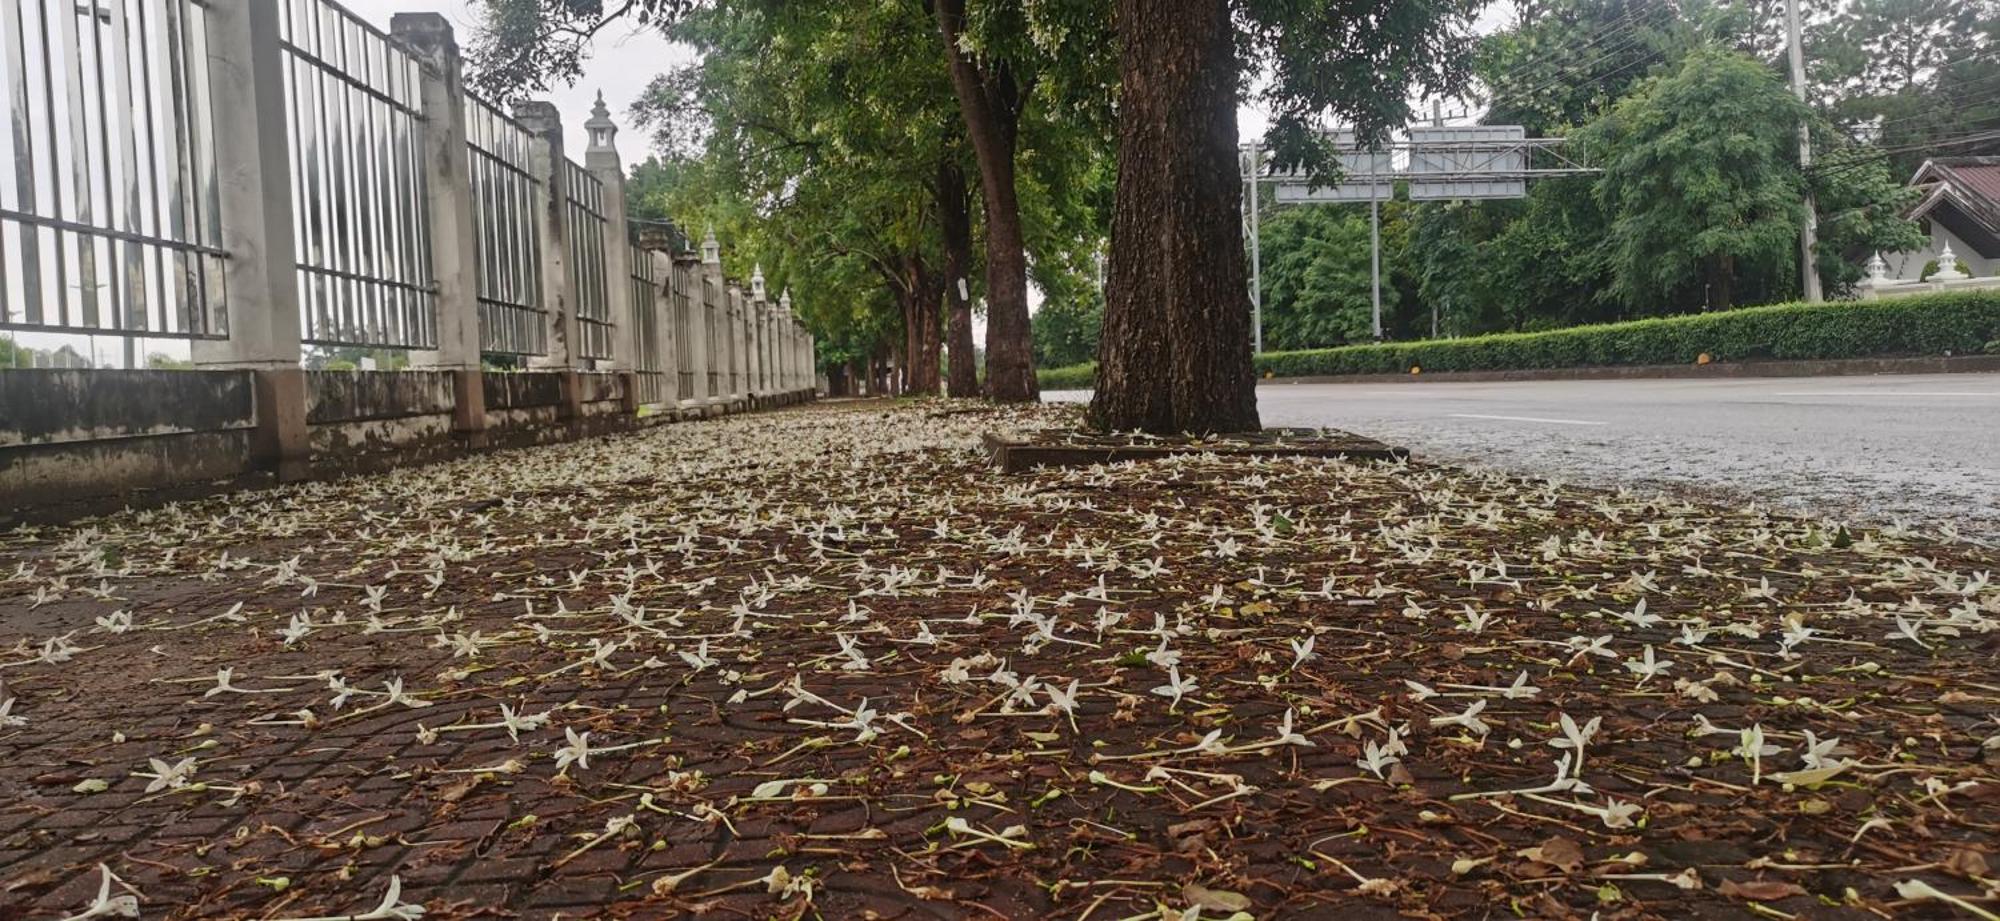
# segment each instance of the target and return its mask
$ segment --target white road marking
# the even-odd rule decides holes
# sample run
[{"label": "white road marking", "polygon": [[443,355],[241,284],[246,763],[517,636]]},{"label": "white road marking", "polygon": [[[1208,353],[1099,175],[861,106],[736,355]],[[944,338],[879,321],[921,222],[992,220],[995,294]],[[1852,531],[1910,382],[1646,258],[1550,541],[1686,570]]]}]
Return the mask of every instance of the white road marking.
[{"label": "white road marking", "polygon": [[1818,392],[1780,392],[1767,395],[1782,397],[1977,397],[2000,397],[2000,392],[1959,391],[1961,392],[1943,391],[1928,392],[1924,391],[1822,391]]},{"label": "white road marking", "polygon": [[1553,424],[1578,425],[1606,425],[1609,423],[1597,421],[1497,415],[1471,414],[1449,414],[1454,418],[1478,419]]}]

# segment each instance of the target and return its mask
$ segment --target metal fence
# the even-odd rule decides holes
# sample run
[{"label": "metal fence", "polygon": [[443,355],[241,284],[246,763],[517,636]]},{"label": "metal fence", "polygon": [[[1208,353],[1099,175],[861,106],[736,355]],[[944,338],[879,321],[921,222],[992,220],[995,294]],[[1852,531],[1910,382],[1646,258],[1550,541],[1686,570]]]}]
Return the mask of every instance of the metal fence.
[{"label": "metal fence", "polygon": [[11,181],[0,181],[0,328],[187,338],[217,338],[228,334],[208,85],[205,12],[200,3],[184,0],[7,0],[0,2],[0,95],[8,108],[10,129],[0,135],[0,162],[13,164]]},{"label": "metal fence", "polygon": [[634,363],[641,404],[655,404],[668,401],[670,385],[664,374],[663,355],[659,336],[662,325],[661,282],[655,267],[653,253],[636,245],[628,244],[632,314],[634,327],[631,332],[635,342]]},{"label": "metal fence", "polygon": [[468,95],[466,109],[468,152],[477,234],[477,289],[481,352],[519,356],[547,354],[547,321],[543,300],[540,225],[536,211],[540,184],[535,177],[531,155],[533,136],[528,130],[480,98]]},{"label": "metal fence", "polygon": [[425,129],[418,61],[387,35],[329,0],[282,0],[278,28],[286,54],[285,93],[292,161],[290,165],[303,340],[313,344],[425,349],[436,347],[436,291],[432,267],[422,142]]},{"label": "metal fence", "polygon": [[677,375],[676,398],[683,401],[696,399],[696,385],[694,368],[697,325],[690,292],[694,290],[697,271],[692,263],[676,259],[673,266],[672,304],[673,340]]},{"label": "metal fence", "polygon": [[605,252],[608,227],[602,181],[574,162],[565,161],[564,173],[568,195],[567,231],[569,238],[569,253],[575,273],[578,324],[580,339],[578,355],[585,358],[600,360],[611,358],[612,325]]},{"label": "metal fence", "polygon": [[[544,102],[514,118],[458,86],[450,25],[437,17],[400,18],[392,36],[331,0],[0,0],[0,162],[12,168],[0,173],[0,322],[7,365],[39,367],[109,364],[97,347],[101,338],[122,344],[126,367],[157,359],[160,366],[255,364],[324,362],[335,348],[431,351],[425,360],[456,368],[484,358],[547,357],[543,365],[632,371],[646,403],[720,397],[746,389],[752,359],[766,382],[776,363],[776,326],[753,321],[750,301],[689,257],[655,264],[666,248],[688,257],[685,238],[657,251],[633,245],[609,161],[596,173],[554,152],[541,133],[559,131],[560,115]],[[463,108],[465,172],[438,169],[439,144],[452,134]],[[440,311],[473,309],[457,281],[468,267],[477,311],[477,357],[467,323],[440,323]],[[557,342],[550,328],[558,306],[574,311],[576,342]],[[243,311],[288,310],[297,291],[298,326]],[[593,126],[591,157],[612,153]],[[245,73],[274,75],[243,84]],[[240,252],[224,250],[241,233]]]}]

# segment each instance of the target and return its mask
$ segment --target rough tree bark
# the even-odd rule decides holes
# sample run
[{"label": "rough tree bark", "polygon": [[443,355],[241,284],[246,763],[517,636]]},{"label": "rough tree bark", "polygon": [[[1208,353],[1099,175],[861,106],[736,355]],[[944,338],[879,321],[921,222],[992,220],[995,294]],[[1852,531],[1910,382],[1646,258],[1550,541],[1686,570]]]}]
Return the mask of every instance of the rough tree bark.
[{"label": "rough tree bark", "polygon": [[898,299],[904,326],[904,340],[900,365],[903,377],[903,392],[912,395],[934,395],[940,392],[941,379],[940,354],[941,350],[943,278],[931,269],[919,254],[907,254],[901,258],[896,278],[891,285]]},{"label": "rough tree bark", "polygon": [[979,396],[979,390],[968,279],[972,261],[972,238],[967,185],[964,173],[955,159],[940,160],[937,194],[944,247],[944,280],[948,319],[946,338],[948,365],[947,394],[955,398],[971,398]]},{"label": "rough tree bark", "polygon": [[1004,61],[983,69],[960,48],[959,36],[965,17],[965,0],[936,0],[934,10],[949,63],[951,79],[980,172],[986,243],[987,348],[986,363],[988,396],[999,402],[1029,402],[1039,398],[1033,365],[1030,318],[1027,301],[1025,244],[1016,186],[1015,153],[1020,113],[1026,93]]},{"label": "rough tree bark", "polygon": [[1091,418],[1098,427],[1168,434],[1247,431],[1259,429],[1250,341],[1250,309],[1240,211],[1241,193],[1234,105],[1239,72],[1228,0],[1116,0],[1120,56],[1119,147],[1106,308]]}]

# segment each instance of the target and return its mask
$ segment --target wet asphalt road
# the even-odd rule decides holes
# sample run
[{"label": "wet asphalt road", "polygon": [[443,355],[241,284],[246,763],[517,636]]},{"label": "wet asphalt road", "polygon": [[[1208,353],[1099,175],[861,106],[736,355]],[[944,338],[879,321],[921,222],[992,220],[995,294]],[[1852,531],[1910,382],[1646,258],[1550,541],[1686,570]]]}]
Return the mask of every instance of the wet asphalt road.
[{"label": "wet asphalt road", "polygon": [[[1589,485],[1651,489],[1731,500],[1753,500],[1790,511],[1877,523],[1905,523],[1929,532],[1942,522],[1980,540],[2000,541],[2000,373],[1709,380],[1548,381],[1471,383],[1265,384],[1258,391],[1264,425],[1332,427],[1403,445],[1423,459],[1475,465]],[[1085,399],[1085,392],[1047,394],[1050,399]]]}]

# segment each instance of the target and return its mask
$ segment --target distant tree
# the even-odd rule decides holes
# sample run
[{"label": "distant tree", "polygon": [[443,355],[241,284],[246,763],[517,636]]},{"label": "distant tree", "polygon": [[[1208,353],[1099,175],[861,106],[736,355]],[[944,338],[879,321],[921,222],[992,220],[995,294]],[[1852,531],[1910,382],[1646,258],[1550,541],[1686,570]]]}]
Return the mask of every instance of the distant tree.
[{"label": "distant tree", "polygon": [[1077,297],[1060,299],[1045,299],[1033,318],[1033,332],[1036,364],[1041,367],[1061,367],[1090,361],[1096,354],[1102,327],[1103,301],[1095,290],[1090,290]]},{"label": "distant tree", "polygon": [[1796,243],[1802,211],[1802,181],[1796,162],[1797,129],[1809,113],[1768,67],[1734,52],[1706,49],[1689,56],[1675,73],[1646,82],[1583,132],[1585,146],[1600,153],[1604,171],[1594,194],[1611,219],[1609,238],[1612,292],[1629,304],[1650,312],[1695,302],[1721,310],[1745,300],[1795,291]]},{"label": "distant tree", "polygon": [[1922,194],[1921,190],[1907,185],[1891,171],[1891,162],[1867,148],[1848,147],[1824,151],[1808,178],[1815,190],[1820,215],[1817,264],[1825,289],[1833,295],[1846,294],[1863,276],[1866,262],[1874,253],[1907,251],[1921,248],[1927,240],[1922,228],[1902,215]]},{"label": "distant tree", "polygon": [[[630,169],[626,185],[627,214],[634,220],[651,221],[671,221],[673,217],[672,208],[675,189],[687,181],[681,162],[656,156],[651,156]],[[683,228],[681,230],[698,240],[703,228]]]},{"label": "distant tree", "polygon": [[[1372,340],[1371,255],[1369,221],[1363,207],[1313,206],[1278,211],[1263,222],[1260,235],[1264,284],[1263,317],[1266,349],[1283,350],[1327,347]],[[1392,285],[1384,285],[1385,314],[1394,314],[1398,293]]]}]

